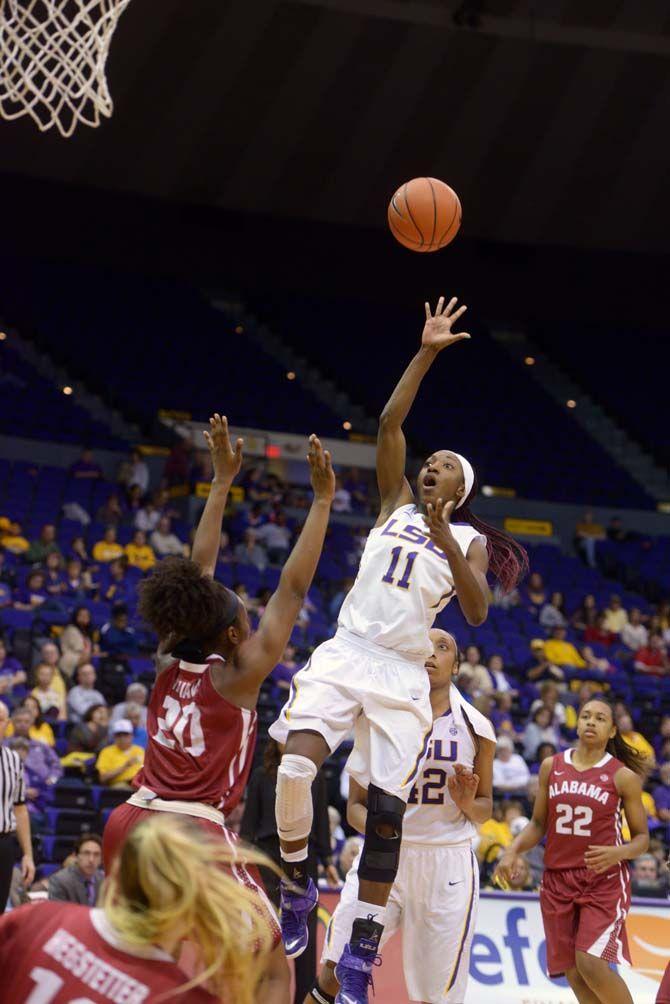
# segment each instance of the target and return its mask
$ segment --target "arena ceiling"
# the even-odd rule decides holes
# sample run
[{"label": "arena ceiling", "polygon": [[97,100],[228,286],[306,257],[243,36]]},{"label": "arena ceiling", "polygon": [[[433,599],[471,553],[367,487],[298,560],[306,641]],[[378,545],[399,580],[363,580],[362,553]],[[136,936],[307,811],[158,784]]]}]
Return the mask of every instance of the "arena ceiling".
[{"label": "arena ceiling", "polygon": [[398,183],[420,173],[441,177],[458,190],[464,205],[464,236],[489,240],[669,251],[670,6],[663,0],[357,0],[134,0],[123,16],[113,45],[109,77],[115,104],[114,118],[96,131],[81,129],[71,141],[37,133],[31,122],[0,123],[1,171],[232,209],[343,223],[383,225],[387,199]]}]

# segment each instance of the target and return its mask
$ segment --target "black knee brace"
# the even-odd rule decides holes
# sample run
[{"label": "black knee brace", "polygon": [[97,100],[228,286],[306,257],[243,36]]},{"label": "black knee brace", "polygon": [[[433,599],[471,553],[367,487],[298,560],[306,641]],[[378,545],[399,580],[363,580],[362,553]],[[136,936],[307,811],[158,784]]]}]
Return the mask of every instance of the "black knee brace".
[{"label": "black knee brace", "polygon": [[[403,819],[406,807],[402,799],[387,793],[378,787],[371,784],[368,789],[368,806],[364,846],[358,870],[359,878],[380,883],[393,883],[398,870],[400,848],[402,836]],[[379,829],[384,826],[390,826],[393,830],[393,837],[383,837]]]}]

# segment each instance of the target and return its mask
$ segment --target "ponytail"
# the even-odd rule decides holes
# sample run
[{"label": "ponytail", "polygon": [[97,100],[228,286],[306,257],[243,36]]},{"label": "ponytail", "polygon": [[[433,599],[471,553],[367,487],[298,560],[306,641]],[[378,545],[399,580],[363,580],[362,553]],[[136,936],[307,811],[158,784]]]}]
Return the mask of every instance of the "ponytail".
[{"label": "ponytail", "polygon": [[136,827],[129,836],[104,887],[102,905],[109,922],[125,943],[132,947],[141,948],[158,943],[174,934],[180,939],[194,942],[199,951],[199,973],[174,992],[181,994],[206,983],[216,997],[239,1004],[253,1004],[268,955],[275,945],[276,920],[241,867],[253,862],[275,869],[271,862],[258,852],[207,835],[193,822],[154,812],[152,818]]},{"label": "ponytail", "polygon": [[458,509],[459,520],[468,524],[486,537],[490,571],[500,584],[505,594],[510,593],[528,573],[529,565],[527,551],[508,534],[478,518],[468,507],[478,492],[478,484],[475,476],[473,487],[462,505]]},{"label": "ponytail", "polygon": [[617,731],[614,737],[607,742],[606,750],[610,755],[619,760],[628,768],[643,778],[646,777],[649,772],[651,765],[647,757],[643,756],[638,750],[625,741],[617,726],[616,727]]}]

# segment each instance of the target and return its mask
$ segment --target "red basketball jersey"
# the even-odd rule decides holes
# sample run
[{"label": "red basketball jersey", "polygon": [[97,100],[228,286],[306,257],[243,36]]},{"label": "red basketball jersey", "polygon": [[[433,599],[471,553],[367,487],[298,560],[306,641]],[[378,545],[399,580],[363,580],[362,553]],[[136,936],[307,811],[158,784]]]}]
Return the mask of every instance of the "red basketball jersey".
[{"label": "red basketball jersey", "polygon": [[[162,994],[184,985],[189,978],[165,951],[150,948],[143,954],[123,946],[101,910],[59,902],[44,902],[20,907],[0,919],[0,970],[2,974],[2,1000],[16,1004],[69,1004],[76,1001],[86,1004],[109,1004],[114,1001],[129,1004],[148,1004]],[[219,999],[202,989],[190,989],[186,993],[171,995],[168,1000],[192,1004],[214,1004]]]},{"label": "red basketball jersey", "polygon": [[202,666],[177,660],[157,676],[148,707],[147,726],[149,738],[143,767],[132,782],[137,787],[145,786],[160,798],[205,802],[227,814],[238,804],[244,791],[253,757],[257,731],[257,712],[236,706],[220,695],[212,683],[210,665],[219,658],[213,656]]},{"label": "red basketball jersey", "polygon": [[552,869],[576,869],[585,867],[584,855],[590,845],[618,845],[622,843],[621,828],[621,800],[615,786],[615,774],[625,765],[609,754],[605,754],[599,762],[587,770],[579,771],[572,765],[573,750],[569,749],[553,757],[549,780],[546,846],[544,859],[545,867]]}]

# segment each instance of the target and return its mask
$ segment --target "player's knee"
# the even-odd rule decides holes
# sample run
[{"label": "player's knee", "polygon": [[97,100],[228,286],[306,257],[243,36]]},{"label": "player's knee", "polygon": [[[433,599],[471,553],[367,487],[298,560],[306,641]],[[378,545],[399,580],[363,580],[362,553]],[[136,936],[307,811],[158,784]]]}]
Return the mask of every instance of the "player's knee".
[{"label": "player's knee", "polygon": [[375,785],[370,785],[368,789],[368,807],[365,837],[365,842],[358,871],[360,879],[388,884],[395,880],[398,868],[404,815],[406,807],[401,799],[384,791]]},{"label": "player's knee", "polygon": [[317,767],[309,758],[294,754],[284,754],[278,769],[275,804],[277,827],[280,839],[286,842],[297,841],[307,838],[311,830],[313,814],[311,791],[311,787],[317,773]]}]

